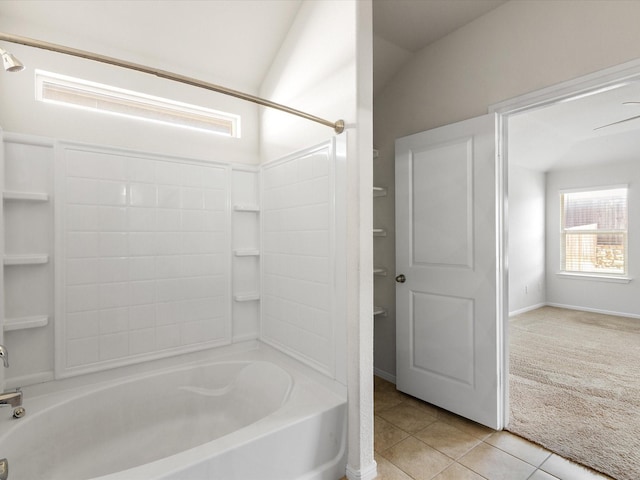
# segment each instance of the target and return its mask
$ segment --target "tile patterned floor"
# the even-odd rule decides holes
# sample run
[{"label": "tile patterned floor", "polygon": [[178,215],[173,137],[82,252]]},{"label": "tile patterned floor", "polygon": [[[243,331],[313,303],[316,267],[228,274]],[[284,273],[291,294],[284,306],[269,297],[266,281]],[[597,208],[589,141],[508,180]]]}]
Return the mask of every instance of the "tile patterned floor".
[{"label": "tile patterned floor", "polygon": [[378,480],[576,480],[605,480],[610,478],[571,462],[508,432],[497,432],[462,418],[397,391],[392,383],[375,376],[374,410],[375,416],[374,449],[378,466]]}]

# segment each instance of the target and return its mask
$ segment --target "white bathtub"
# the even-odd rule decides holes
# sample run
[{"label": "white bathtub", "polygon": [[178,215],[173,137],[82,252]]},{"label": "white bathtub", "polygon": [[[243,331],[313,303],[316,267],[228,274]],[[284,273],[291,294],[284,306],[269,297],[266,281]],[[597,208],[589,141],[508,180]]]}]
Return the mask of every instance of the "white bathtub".
[{"label": "white bathtub", "polygon": [[90,385],[78,385],[92,381],[90,377],[72,379],[47,386],[26,388],[24,392],[27,415],[21,419],[11,419],[9,409],[0,410],[0,457],[7,457],[9,464],[9,480],[101,479],[106,480],[160,479],[273,480],[300,479],[335,480],[341,478],[345,471],[346,403],[343,391],[295,362],[267,347],[261,347],[223,357],[205,358],[179,366],[141,373],[106,381],[97,376],[99,381]]}]

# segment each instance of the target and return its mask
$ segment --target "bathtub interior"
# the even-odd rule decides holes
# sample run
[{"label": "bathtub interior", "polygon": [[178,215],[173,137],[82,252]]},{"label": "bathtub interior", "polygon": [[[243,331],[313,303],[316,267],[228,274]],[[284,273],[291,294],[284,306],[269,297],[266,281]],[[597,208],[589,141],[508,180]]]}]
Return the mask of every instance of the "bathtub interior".
[{"label": "bathtub interior", "polygon": [[[259,468],[265,478],[297,478],[334,458],[343,446],[345,401],[344,396],[327,393],[324,388],[281,355],[264,345],[252,350],[201,364],[189,365],[76,388],[26,397],[27,417],[17,421],[2,419],[5,433],[0,439],[0,453],[10,460],[11,480],[43,478],[54,479],[123,478],[162,478],[170,472],[169,478],[235,478],[247,480],[252,462],[243,461],[236,456],[258,459],[266,452],[265,445],[271,445],[270,460],[276,455],[284,455],[277,468],[293,464],[284,461],[293,449],[312,448],[300,457],[311,461],[299,466],[294,474],[286,469],[270,476],[269,469]],[[320,447],[313,439],[322,437],[337,446]],[[237,470],[238,460],[245,470],[240,476],[230,476]],[[327,425],[335,425],[330,432],[322,432]],[[292,436],[286,425],[298,432]],[[284,436],[276,441],[272,435]]]}]

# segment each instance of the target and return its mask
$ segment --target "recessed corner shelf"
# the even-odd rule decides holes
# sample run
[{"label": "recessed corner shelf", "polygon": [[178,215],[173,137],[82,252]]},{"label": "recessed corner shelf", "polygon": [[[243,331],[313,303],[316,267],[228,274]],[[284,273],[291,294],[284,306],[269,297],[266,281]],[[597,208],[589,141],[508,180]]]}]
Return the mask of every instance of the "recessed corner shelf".
[{"label": "recessed corner shelf", "polygon": [[379,276],[386,276],[387,274],[387,269],[383,267],[374,267],[373,274]]},{"label": "recessed corner shelf", "polygon": [[22,265],[29,265],[44,264],[48,263],[49,259],[49,255],[45,254],[22,254],[20,255],[4,255],[3,262],[5,266]]},{"label": "recessed corner shelf", "polygon": [[234,211],[241,212],[258,212],[261,210],[260,209],[259,205],[253,204],[235,204],[233,207]]},{"label": "recessed corner shelf", "polygon": [[238,249],[234,250],[234,255],[238,257],[259,256],[260,254],[259,250],[255,249]]},{"label": "recessed corner shelf", "polygon": [[377,236],[382,237],[386,236],[387,234],[386,230],[381,228],[374,228],[373,231],[373,236]]},{"label": "recessed corner shelf", "polygon": [[373,190],[373,196],[375,197],[379,197],[386,196],[387,194],[387,188],[385,187],[375,187],[374,185]]},{"label": "recessed corner shelf", "polygon": [[376,316],[385,316],[387,315],[387,311],[385,308],[377,306],[374,306],[373,311],[373,315]]},{"label": "recessed corner shelf", "polygon": [[19,330],[43,327],[48,325],[49,320],[49,316],[43,315],[39,316],[20,317],[10,318],[6,318],[4,322],[3,328],[5,332]]},{"label": "recessed corner shelf", "polygon": [[49,196],[47,193],[35,192],[6,191],[5,191],[3,193],[3,199],[6,200],[29,201],[36,202],[45,202],[49,201]]},{"label": "recessed corner shelf", "polygon": [[234,295],[234,300],[238,302],[242,302],[255,301],[260,300],[260,294],[257,292],[250,292],[246,293],[243,293]]}]

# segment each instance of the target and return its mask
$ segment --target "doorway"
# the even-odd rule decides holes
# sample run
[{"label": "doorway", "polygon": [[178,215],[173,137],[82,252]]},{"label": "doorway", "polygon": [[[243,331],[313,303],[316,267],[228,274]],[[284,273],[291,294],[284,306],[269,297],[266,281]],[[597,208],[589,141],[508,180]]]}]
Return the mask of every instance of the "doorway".
[{"label": "doorway", "polygon": [[[545,334],[559,324],[567,328],[573,317],[580,316],[579,329],[588,330],[601,320],[618,328],[626,328],[624,322],[602,314],[624,315],[640,319],[636,299],[640,291],[630,280],[637,268],[630,262],[640,254],[632,241],[615,247],[625,268],[612,272],[592,261],[592,272],[569,272],[564,259],[568,254],[567,240],[562,238],[561,221],[566,208],[561,211],[563,192],[570,192],[629,186],[629,209],[634,209],[638,200],[632,185],[639,183],[640,168],[636,166],[640,150],[640,111],[639,62],[634,62],[522,97],[493,108],[498,113],[502,127],[501,152],[504,164],[502,199],[508,198],[509,212],[504,211],[508,221],[505,242],[508,247],[508,313],[525,315],[529,312],[541,312],[549,318],[557,314],[553,322],[547,324]],[[628,478],[614,470],[606,470],[594,454],[573,454],[561,450],[562,454],[620,478]],[[608,344],[603,336],[590,338],[585,336],[576,350],[588,350],[591,342],[594,349]],[[512,331],[505,337],[508,342],[522,333],[521,324],[516,327],[512,322]],[[595,250],[606,252],[608,247],[597,242],[598,235],[593,235]],[[515,398],[506,398],[511,394],[522,396],[514,386],[514,393],[505,388],[505,405]],[[572,371],[564,374],[579,382],[580,374]],[[578,335],[574,334],[567,344],[577,341]],[[546,403],[546,411],[555,408],[552,403]],[[557,311],[543,311],[546,304]],[[551,399],[560,397],[557,392],[546,397]],[[540,411],[535,412],[531,406],[532,416],[540,416]],[[592,433],[585,443],[594,442]],[[599,453],[607,448],[596,447]],[[581,309],[589,313],[576,314]],[[624,471],[629,471],[629,466],[622,466]],[[633,320],[627,324],[634,329]],[[506,407],[505,414],[513,410]],[[638,228],[630,224],[629,229]]]}]

